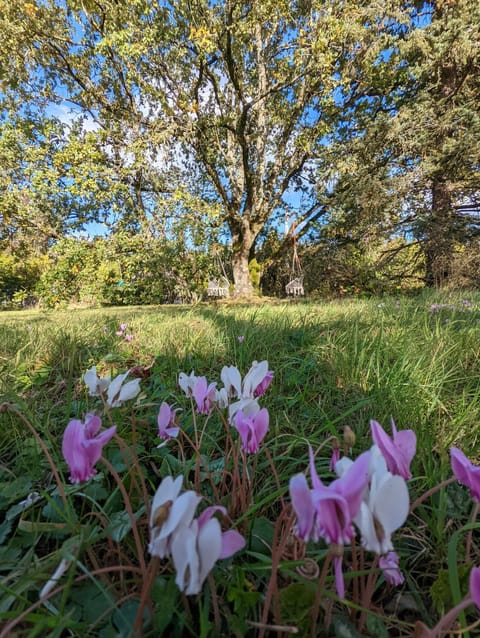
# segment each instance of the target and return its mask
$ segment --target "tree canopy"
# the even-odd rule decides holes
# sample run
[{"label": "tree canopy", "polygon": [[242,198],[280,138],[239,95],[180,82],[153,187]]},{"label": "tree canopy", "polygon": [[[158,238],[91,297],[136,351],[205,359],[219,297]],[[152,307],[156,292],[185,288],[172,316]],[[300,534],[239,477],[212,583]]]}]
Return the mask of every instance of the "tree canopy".
[{"label": "tree canopy", "polygon": [[51,238],[93,219],[109,221],[134,232],[153,226],[166,232],[179,216],[192,225],[210,225],[216,238],[224,226],[232,243],[232,264],[236,295],[249,295],[253,289],[248,267],[263,233],[287,213],[296,221],[288,232],[301,234],[315,223],[325,232],[352,237],[368,234],[390,236],[403,230],[426,247],[427,283],[438,283],[453,242],[469,225],[462,204],[473,202],[477,191],[479,159],[478,70],[479,59],[478,8],[473,0],[419,2],[394,0],[381,4],[349,0],[247,1],[242,0],[155,2],[147,0],[48,0],[17,3],[0,0],[0,23],[5,43],[0,59],[2,102],[1,182],[2,236],[21,235],[30,222]]}]

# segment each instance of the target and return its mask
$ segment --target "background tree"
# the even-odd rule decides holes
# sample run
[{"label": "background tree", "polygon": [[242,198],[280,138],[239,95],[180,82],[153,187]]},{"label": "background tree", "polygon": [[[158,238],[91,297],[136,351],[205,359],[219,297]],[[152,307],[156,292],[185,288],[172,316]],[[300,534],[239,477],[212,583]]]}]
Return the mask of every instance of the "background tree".
[{"label": "background tree", "polygon": [[339,145],[349,150],[349,157],[333,164],[338,171],[335,192],[338,207],[337,230],[350,232],[357,240],[369,233],[378,238],[399,235],[421,244],[425,262],[425,281],[427,285],[440,285],[448,280],[456,242],[464,243],[479,231],[476,203],[479,190],[480,149],[479,86],[480,38],[475,26],[480,18],[478,4],[469,0],[459,2],[391,3],[389,10],[391,17],[383,52],[372,67],[353,65],[350,71],[352,90],[344,95],[348,125],[337,130],[338,140],[331,152],[338,155]]},{"label": "background tree", "polygon": [[309,222],[323,212],[313,188],[315,162],[334,126],[340,109],[335,99],[340,64],[355,54],[366,28],[356,1],[247,2],[230,0],[211,4],[203,1],[166,3],[77,0],[13,3],[2,0],[2,25],[16,53],[13,59],[3,60],[3,73],[16,81],[8,83],[11,95],[41,102],[72,105],[99,140],[110,164],[116,167],[119,182],[128,185],[134,218],[142,224],[156,207],[156,196],[165,186],[165,168],[175,185],[190,187],[192,176],[205,182],[210,199],[220,203],[233,245],[232,263],[236,294],[243,295],[253,292],[247,263],[253,257],[257,238],[267,221],[284,212],[287,194],[297,191],[297,201],[303,197],[297,225]]}]

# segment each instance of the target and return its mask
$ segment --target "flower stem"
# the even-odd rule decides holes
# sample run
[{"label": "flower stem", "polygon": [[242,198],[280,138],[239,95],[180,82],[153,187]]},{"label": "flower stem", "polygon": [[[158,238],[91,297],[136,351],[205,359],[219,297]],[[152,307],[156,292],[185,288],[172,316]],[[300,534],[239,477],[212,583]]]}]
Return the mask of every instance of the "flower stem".
[{"label": "flower stem", "polygon": [[428,498],[448,485],[456,481],[457,481],[456,477],[452,477],[445,480],[428,490],[414,501],[410,508],[410,514],[423,502]]},{"label": "flower stem", "polygon": [[57,484],[58,490],[64,504],[66,505],[67,501],[64,486],[52,457],[48,449],[37,431],[20,410],[13,405],[5,402],[0,405],[0,412],[5,412],[10,411],[20,418],[20,419],[27,427],[30,430],[40,446],[48,461]]},{"label": "flower stem", "polygon": [[[470,561],[470,557],[472,542],[473,530],[472,528],[468,531],[466,539],[465,550],[466,562],[469,563]],[[471,520],[471,524],[474,524],[477,518],[479,511],[480,507],[480,503],[476,502],[473,510]]]},{"label": "flower stem", "polygon": [[129,516],[130,521],[135,542],[139,561],[142,572],[144,575],[146,572],[146,567],[142,543],[139,534],[136,520],[133,512],[128,494],[119,475],[111,464],[103,455],[100,459],[110,472],[118,486],[124,500],[126,510]]}]

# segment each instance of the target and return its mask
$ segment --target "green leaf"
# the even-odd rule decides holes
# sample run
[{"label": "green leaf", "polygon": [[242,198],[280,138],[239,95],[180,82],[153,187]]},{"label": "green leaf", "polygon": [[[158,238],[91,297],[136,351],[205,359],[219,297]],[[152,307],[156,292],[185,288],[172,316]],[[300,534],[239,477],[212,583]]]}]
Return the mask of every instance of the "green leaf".
[{"label": "green leaf", "polygon": [[[151,591],[151,595],[154,606],[154,613],[153,622],[154,628],[158,635],[162,636],[167,628],[171,625],[173,620],[177,621],[175,614],[175,610],[180,601],[180,592],[172,577],[168,578],[164,577],[157,577],[154,583]],[[180,620],[179,624],[181,627],[182,623]]]},{"label": "green leaf", "polygon": [[367,614],[366,627],[369,634],[373,638],[389,638],[389,632],[383,621],[379,616],[372,614]]},{"label": "green leaf", "polygon": [[332,624],[333,628],[333,635],[337,638],[365,638],[355,627],[348,619],[342,616],[334,616]]},{"label": "green leaf", "polygon": [[[115,610],[112,617],[112,621],[118,631],[116,638],[131,638],[133,635],[133,629],[134,623],[139,607],[139,600],[129,600],[120,607]],[[144,607],[143,614],[144,623],[148,616],[148,611]]]},{"label": "green leaf", "polygon": [[0,525],[0,545],[2,545],[8,537],[10,533],[12,526],[12,521],[10,520],[6,520],[1,524]]},{"label": "green leaf", "polygon": [[110,522],[106,530],[107,535],[111,537],[114,541],[118,542],[122,540],[129,533],[131,529],[131,524],[129,514],[125,511],[117,512],[112,515],[110,519]]}]

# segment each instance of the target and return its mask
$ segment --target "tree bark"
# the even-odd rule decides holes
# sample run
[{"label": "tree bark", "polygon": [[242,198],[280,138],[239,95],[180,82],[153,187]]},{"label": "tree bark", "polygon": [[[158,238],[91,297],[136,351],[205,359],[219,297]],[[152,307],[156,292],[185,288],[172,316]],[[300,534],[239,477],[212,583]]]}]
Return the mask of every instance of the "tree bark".
[{"label": "tree bark", "polygon": [[446,283],[451,272],[451,266],[453,255],[452,217],[453,213],[451,194],[446,181],[436,178],[432,185],[432,200],[430,217],[425,235],[425,286],[438,288]]},{"label": "tree bark", "polygon": [[251,229],[247,220],[244,219],[242,225],[243,229],[232,233],[233,252],[232,257],[232,265],[234,284],[234,298],[248,297],[252,297],[255,292],[249,270],[249,262],[256,235]]}]

